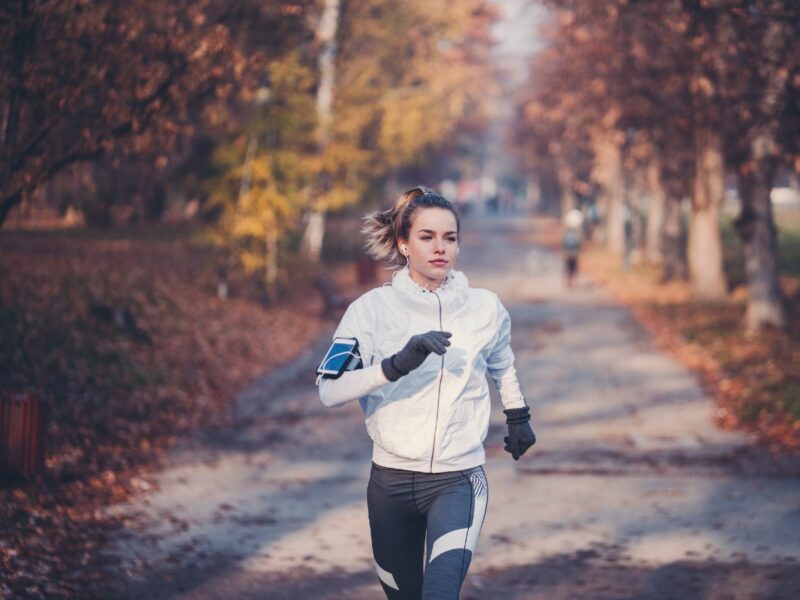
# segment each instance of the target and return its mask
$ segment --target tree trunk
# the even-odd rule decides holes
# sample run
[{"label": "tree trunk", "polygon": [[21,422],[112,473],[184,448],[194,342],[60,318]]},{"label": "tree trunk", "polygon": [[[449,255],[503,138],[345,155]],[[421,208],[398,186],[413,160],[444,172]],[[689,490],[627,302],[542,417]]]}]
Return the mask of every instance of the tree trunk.
[{"label": "tree trunk", "polygon": [[664,212],[663,241],[663,265],[661,282],[665,283],[677,279],[686,279],[685,238],[682,214],[682,202],[680,198],[674,197],[665,199]]},{"label": "tree trunk", "polygon": [[306,256],[318,262],[321,252],[322,244],[324,240],[325,220],[325,212],[321,210],[315,210],[307,215],[307,219],[306,227],[303,238],[303,251]]},{"label": "tree trunk", "polygon": [[8,217],[8,215],[13,207],[17,205],[21,200],[22,196],[21,193],[15,193],[3,199],[0,203],[0,229]]},{"label": "tree trunk", "polygon": [[557,168],[557,174],[560,191],[561,205],[561,212],[562,218],[571,210],[577,207],[576,197],[573,186],[573,175],[569,168],[564,165],[559,164]]},{"label": "tree trunk", "polygon": [[757,113],[761,119],[754,131],[749,147],[749,164],[740,179],[740,193],[742,204],[742,211],[736,225],[743,244],[748,291],[748,300],[745,321],[746,333],[753,334],[765,327],[784,328],[786,321],[779,282],[777,238],[770,197],[770,193],[780,151],[776,140],[785,106],[788,92],[787,80],[790,71],[785,68],[787,52],[791,52],[793,31],[787,20],[773,19],[764,34],[762,52],[770,60],[765,62],[761,72],[765,74],[765,81],[760,90]]},{"label": "tree trunk", "polygon": [[621,184],[622,179],[620,171],[619,177],[615,179],[613,186],[608,193],[608,203],[609,211],[606,225],[607,231],[607,245],[609,250],[621,256],[624,254],[626,246],[625,237],[625,215],[624,192]]},{"label": "tree trunk", "polygon": [[603,212],[601,216],[605,219],[605,239],[607,246],[611,251],[620,256],[624,255],[625,245],[625,235],[624,190],[622,164],[620,132],[613,128],[605,127],[593,134],[593,143],[595,154],[595,162],[592,177],[601,187],[601,197],[598,203]]},{"label": "tree trunk", "polygon": [[[17,30],[11,42],[12,48],[11,68],[9,73],[11,82],[7,107],[5,111],[5,121],[2,128],[2,153],[7,157],[5,163],[0,170],[0,192],[2,199],[0,206],[0,229],[12,208],[22,200],[23,196],[21,192],[11,192],[8,188],[14,174],[18,137],[18,132],[24,94],[24,75],[23,71],[28,52],[33,40],[34,30],[30,28]],[[12,17],[24,22],[30,17],[31,9],[29,2],[24,1],[17,4],[18,13]]]},{"label": "tree trunk", "polygon": [[750,174],[740,176],[740,194],[742,205],[741,213],[736,223],[736,228],[742,241],[745,260],[745,268],[748,290],[748,299],[745,320],[745,327],[748,334],[753,334],[765,327],[783,328],[786,323],[784,308],[782,303],[778,272],[777,238],[770,198],[774,168],[771,160],[756,161],[756,169]]},{"label": "tree trunk", "polygon": [[645,247],[645,233],[644,208],[646,192],[646,173],[638,169],[629,174],[628,181],[625,186],[625,204],[629,210],[630,226],[629,237],[626,241],[626,251],[628,263],[636,265],[641,262]]},{"label": "tree trunk", "polygon": [[265,238],[266,268],[265,269],[265,289],[269,302],[274,302],[277,298],[277,291],[276,286],[278,275],[279,258],[278,255],[278,239],[277,224],[274,218],[270,218],[267,224]]},{"label": "tree trunk", "polygon": [[[321,42],[321,49],[318,61],[320,76],[320,83],[317,91],[318,145],[320,153],[324,153],[328,145],[331,131],[332,107],[335,88],[335,74],[336,36],[339,18],[340,0],[324,0],[323,12],[317,30],[317,34]],[[314,261],[319,261],[325,228],[325,210],[324,201],[318,197],[328,192],[320,185],[315,192],[318,196],[312,206],[308,219],[302,242],[302,251]]]},{"label": "tree trunk", "polygon": [[704,300],[721,300],[727,297],[727,286],[723,268],[722,247],[719,223],[719,217],[724,191],[724,165],[720,137],[716,133],[709,131],[702,131],[697,133],[695,172],[692,206],[687,252],[691,290],[696,298]]},{"label": "tree trunk", "polygon": [[327,146],[330,137],[332,114],[332,107],[335,88],[335,59],[337,47],[336,42],[336,36],[338,25],[340,0],[324,0],[324,6],[317,33],[321,43],[321,48],[318,63],[320,74],[320,83],[318,88],[316,101],[318,120],[318,144],[323,151]]},{"label": "tree trunk", "polygon": [[663,260],[663,243],[662,234],[664,226],[665,212],[665,201],[666,195],[661,182],[660,165],[658,159],[653,159],[648,166],[646,175],[648,194],[648,207],[645,238],[645,252],[646,260],[653,264],[661,264]]}]

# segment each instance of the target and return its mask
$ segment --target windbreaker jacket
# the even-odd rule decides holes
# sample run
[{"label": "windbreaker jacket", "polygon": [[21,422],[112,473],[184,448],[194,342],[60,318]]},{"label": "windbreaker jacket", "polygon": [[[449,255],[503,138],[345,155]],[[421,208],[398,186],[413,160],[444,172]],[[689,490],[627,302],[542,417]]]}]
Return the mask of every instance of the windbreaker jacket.
[{"label": "windbreaker jacket", "polygon": [[[451,271],[443,285],[431,291],[417,285],[405,267],[394,274],[392,282],[363,294],[348,307],[334,335],[357,338],[364,369],[344,373],[338,380],[323,379],[320,384],[320,398],[329,407],[358,397],[365,416],[366,428],[373,442],[373,461],[380,466],[432,473],[466,469],[485,463],[483,443],[488,431],[491,405],[485,372],[491,375],[499,389],[504,409],[526,406],[514,370],[514,355],[510,346],[510,317],[496,294],[488,290],[470,288],[466,276],[460,271]],[[380,367],[381,360],[401,350],[410,337],[431,330],[451,331],[450,345],[442,356],[431,353],[421,366],[394,382],[388,382]]]}]

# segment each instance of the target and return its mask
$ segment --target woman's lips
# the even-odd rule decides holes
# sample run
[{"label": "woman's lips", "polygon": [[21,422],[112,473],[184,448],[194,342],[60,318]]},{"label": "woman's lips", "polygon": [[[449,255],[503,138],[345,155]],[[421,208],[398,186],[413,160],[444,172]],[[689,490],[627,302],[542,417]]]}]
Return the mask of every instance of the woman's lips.
[{"label": "woman's lips", "polygon": [[448,261],[444,260],[435,260],[431,261],[428,261],[432,264],[436,266],[442,266],[446,265]]}]

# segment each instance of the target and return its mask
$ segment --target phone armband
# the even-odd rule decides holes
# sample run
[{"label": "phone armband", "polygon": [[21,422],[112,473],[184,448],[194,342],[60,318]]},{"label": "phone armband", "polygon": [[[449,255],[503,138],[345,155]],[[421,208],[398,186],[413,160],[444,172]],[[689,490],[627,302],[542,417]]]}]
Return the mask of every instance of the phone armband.
[{"label": "phone armband", "polygon": [[363,365],[358,348],[358,342],[356,338],[352,338],[336,337],[318,366],[316,370],[317,376],[317,386],[321,379],[337,379],[346,371],[352,371],[363,367]]}]

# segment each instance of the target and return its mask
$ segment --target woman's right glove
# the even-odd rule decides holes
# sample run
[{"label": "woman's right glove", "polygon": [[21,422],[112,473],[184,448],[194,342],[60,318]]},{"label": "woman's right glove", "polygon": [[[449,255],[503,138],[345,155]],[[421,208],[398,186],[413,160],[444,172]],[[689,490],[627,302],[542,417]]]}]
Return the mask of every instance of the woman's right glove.
[{"label": "woman's right glove", "polygon": [[528,405],[520,408],[508,409],[503,411],[507,418],[508,436],[504,438],[505,445],[504,450],[510,453],[515,461],[531,447],[536,441],[535,435],[529,423],[530,419],[529,409]]},{"label": "woman's right glove", "polygon": [[449,338],[453,335],[449,332],[432,330],[426,333],[412,336],[403,348],[395,354],[382,360],[381,365],[382,371],[389,381],[393,382],[420,366],[432,351],[441,356],[445,353],[446,347],[450,345]]}]

